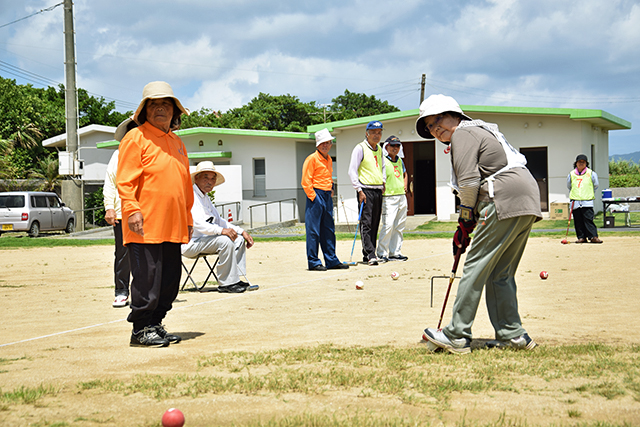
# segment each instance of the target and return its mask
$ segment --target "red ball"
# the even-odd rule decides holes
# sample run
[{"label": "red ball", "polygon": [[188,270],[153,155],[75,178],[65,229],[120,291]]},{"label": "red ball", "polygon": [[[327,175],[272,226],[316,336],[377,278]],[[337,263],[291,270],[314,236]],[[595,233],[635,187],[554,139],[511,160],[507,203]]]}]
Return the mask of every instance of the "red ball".
[{"label": "red ball", "polygon": [[181,427],[184,425],[185,419],[184,415],[180,410],[175,408],[171,408],[164,413],[162,417],[162,427]]},{"label": "red ball", "polygon": [[568,243],[567,239],[564,239],[560,242],[563,244],[568,244]]},{"label": "red ball", "polygon": [[540,274],[540,278],[543,279],[547,279],[548,277],[548,273],[546,271],[542,271]]}]

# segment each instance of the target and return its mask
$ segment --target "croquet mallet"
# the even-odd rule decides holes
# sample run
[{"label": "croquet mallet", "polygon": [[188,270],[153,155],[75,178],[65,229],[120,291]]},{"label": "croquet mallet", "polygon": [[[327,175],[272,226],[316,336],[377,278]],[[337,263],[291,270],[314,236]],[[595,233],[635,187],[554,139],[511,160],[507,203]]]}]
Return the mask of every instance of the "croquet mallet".
[{"label": "croquet mallet", "polygon": [[353,242],[352,249],[350,257],[349,262],[343,262],[343,264],[350,265],[356,265],[356,262],[353,262],[352,259],[355,246],[355,244],[358,232],[364,203],[361,203],[358,219],[358,223],[356,229]]},{"label": "croquet mallet", "polygon": [[574,201],[572,199],[569,212],[569,216],[567,228],[565,237],[564,241],[565,240],[567,244],[569,243],[568,239],[567,239],[571,221],[572,209]]}]

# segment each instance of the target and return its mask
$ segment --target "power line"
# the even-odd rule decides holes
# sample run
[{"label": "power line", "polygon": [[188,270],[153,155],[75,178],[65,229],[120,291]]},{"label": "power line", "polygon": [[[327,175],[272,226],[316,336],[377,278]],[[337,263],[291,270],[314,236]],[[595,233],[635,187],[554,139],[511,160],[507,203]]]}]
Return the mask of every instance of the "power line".
[{"label": "power line", "polygon": [[2,28],[21,21],[24,20],[41,13],[50,11],[54,9],[59,6],[64,5],[64,1],[53,6],[46,8],[27,16],[14,21],[10,22],[6,24],[0,25],[0,28]]}]

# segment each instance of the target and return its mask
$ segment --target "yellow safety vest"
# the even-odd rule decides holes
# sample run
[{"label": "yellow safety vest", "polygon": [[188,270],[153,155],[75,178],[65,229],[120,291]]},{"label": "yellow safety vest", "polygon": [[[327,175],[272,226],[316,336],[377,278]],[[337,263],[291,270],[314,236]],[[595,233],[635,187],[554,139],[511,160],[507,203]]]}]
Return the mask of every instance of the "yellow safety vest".
[{"label": "yellow safety vest", "polygon": [[403,164],[402,160],[398,155],[396,162],[391,161],[389,158],[385,157],[386,183],[384,196],[402,195],[405,193],[404,188],[404,181]]},{"label": "yellow safety vest", "polygon": [[376,152],[372,150],[368,142],[366,140],[360,143],[363,151],[363,159],[358,168],[358,176],[361,183],[365,185],[376,186],[380,186],[384,184],[382,173],[382,149],[378,146]]},{"label": "yellow safety vest", "polygon": [[595,197],[593,182],[591,177],[593,172],[587,167],[586,170],[582,175],[578,175],[575,169],[571,171],[570,175],[571,177],[571,190],[569,196],[571,200],[578,200],[582,201],[587,200],[593,200]]}]

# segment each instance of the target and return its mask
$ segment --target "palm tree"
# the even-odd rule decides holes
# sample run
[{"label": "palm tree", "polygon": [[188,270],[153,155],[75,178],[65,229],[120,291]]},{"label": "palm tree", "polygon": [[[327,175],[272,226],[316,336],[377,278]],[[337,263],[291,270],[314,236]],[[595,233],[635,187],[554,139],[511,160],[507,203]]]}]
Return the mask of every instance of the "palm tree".
[{"label": "palm tree", "polygon": [[14,149],[16,147],[21,147],[27,149],[33,148],[37,147],[43,135],[39,128],[31,122],[22,126],[15,132],[10,136],[9,141]]},{"label": "palm tree", "polygon": [[48,156],[38,162],[37,165],[38,169],[31,172],[29,177],[43,180],[43,182],[39,188],[42,191],[54,191],[60,184],[62,177],[59,173],[58,164],[58,159],[51,156]]}]

